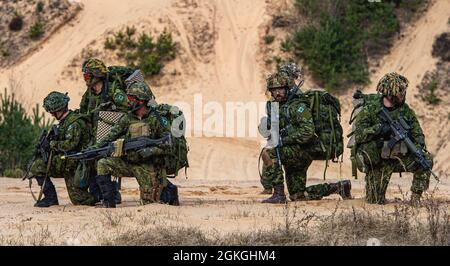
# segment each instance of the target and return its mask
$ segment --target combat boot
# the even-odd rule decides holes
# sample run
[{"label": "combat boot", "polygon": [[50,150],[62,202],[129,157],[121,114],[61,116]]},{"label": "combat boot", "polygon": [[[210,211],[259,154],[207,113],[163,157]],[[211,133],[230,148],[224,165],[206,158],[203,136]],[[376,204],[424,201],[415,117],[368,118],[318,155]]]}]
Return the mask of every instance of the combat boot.
[{"label": "combat boot", "polygon": [[99,186],[102,193],[102,197],[103,197],[102,203],[103,207],[108,208],[116,208],[115,193],[115,186],[111,180],[111,175],[99,175],[96,177],[96,181]]},{"label": "combat boot", "polygon": [[50,178],[45,179],[45,177],[39,176],[40,177],[36,177],[36,179],[38,183],[38,185],[42,187],[42,191],[44,196],[44,198],[38,201],[34,204],[34,207],[49,207],[55,205],[59,205],[57,194],[55,187]]},{"label": "combat boot", "polygon": [[266,188],[261,192],[259,193],[262,195],[269,195],[273,193],[273,189],[271,188]]},{"label": "combat boot", "polygon": [[88,192],[94,197],[95,201],[96,204],[101,202],[103,198],[102,199],[102,194],[100,189],[99,186],[95,180],[96,179],[92,179],[91,181],[90,179],[90,183],[88,188]]},{"label": "combat boot", "polygon": [[330,194],[339,194],[344,200],[353,198],[352,197],[351,194],[351,184],[350,180],[345,180],[335,183],[331,183],[330,186],[331,186],[330,190]]},{"label": "combat boot", "polygon": [[421,201],[421,195],[422,197],[421,193],[418,193],[412,192],[410,200],[410,204],[413,206],[419,206]]},{"label": "combat boot", "polygon": [[286,203],[286,196],[284,190],[284,185],[278,185],[274,187],[274,191],[272,196],[269,198],[262,201],[262,203],[268,203],[275,204]]},{"label": "combat boot", "polygon": [[179,205],[178,187],[172,183],[170,182],[168,182],[168,183],[162,190],[160,197],[160,202],[166,204],[168,204],[174,206],[179,206],[180,204]]},{"label": "combat boot", "polygon": [[122,202],[121,194],[119,190],[119,185],[117,181],[113,181],[112,183],[113,183],[115,189],[114,192],[114,196],[116,204],[121,204]]}]

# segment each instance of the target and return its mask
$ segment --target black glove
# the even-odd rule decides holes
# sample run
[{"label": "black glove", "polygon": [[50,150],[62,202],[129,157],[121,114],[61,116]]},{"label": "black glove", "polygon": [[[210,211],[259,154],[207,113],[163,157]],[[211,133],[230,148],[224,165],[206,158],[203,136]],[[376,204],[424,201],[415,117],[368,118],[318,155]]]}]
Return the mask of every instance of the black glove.
[{"label": "black glove", "polygon": [[392,132],[392,130],[389,124],[387,123],[382,123],[379,129],[379,131],[378,131],[380,136],[385,138],[389,138]]}]

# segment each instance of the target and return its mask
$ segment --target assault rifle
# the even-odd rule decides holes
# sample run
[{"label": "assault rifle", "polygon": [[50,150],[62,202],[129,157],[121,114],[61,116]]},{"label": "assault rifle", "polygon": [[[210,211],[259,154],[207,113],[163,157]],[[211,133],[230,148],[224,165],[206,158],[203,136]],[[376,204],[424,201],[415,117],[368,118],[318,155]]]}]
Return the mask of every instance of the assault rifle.
[{"label": "assault rifle", "polygon": [[141,149],[146,147],[163,146],[167,146],[171,147],[172,143],[171,134],[167,134],[163,137],[158,139],[151,139],[147,137],[139,137],[130,139],[123,142],[123,147],[121,148],[118,141],[111,142],[106,144],[102,147],[95,149],[87,149],[80,152],[75,153],[62,156],[61,159],[70,159],[86,161],[94,160],[100,158],[109,157],[113,155],[116,151],[118,149],[125,153],[129,151],[134,150]]},{"label": "assault rifle", "polygon": [[35,160],[39,158],[43,160],[44,164],[47,164],[49,159],[50,149],[50,141],[56,139],[57,135],[57,126],[53,125],[50,130],[49,132],[45,129],[43,130],[35,147],[32,158],[28,164],[27,169],[27,171],[25,175],[22,179],[23,180],[33,178],[29,176],[31,169],[32,164]]},{"label": "assault rifle", "polygon": [[422,149],[418,149],[409,137],[408,132],[410,129],[410,127],[401,116],[399,120],[393,120],[386,108],[382,107],[379,115],[382,120],[388,123],[393,133],[393,137],[391,139],[388,143],[389,148],[392,149],[395,145],[401,141],[405,143],[409,151],[414,155],[416,162],[420,164],[423,169],[430,172],[437,181],[439,181],[439,178],[432,170],[431,164],[425,159]]}]

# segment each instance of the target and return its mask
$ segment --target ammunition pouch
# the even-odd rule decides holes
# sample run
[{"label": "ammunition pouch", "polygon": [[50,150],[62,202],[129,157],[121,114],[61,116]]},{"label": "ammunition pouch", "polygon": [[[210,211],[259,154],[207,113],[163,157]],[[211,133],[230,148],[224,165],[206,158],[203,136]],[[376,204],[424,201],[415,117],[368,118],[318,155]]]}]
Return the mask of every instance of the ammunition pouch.
[{"label": "ammunition pouch", "polygon": [[114,151],[111,156],[114,157],[122,157],[124,155],[123,152],[124,139],[119,139],[113,142],[114,147]]},{"label": "ammunition pouch", "polygon": [[384,159],[395,159],[396,157],[403,156],[408,153],[408,149],[405,143],[405,142],[402,141],[398,143],[391,149],[388,144],[390,143],[388,141],[384,141],[383,144],[381,151],[381,158]]},{"label": "ammunition pouch", "polygon": [[148,123],[142,122],[137,122],[139,123],[134,123],[129,126],[129,130],[131,137],[131,138],[135,138],[145,136],[150,136],[150,129]]}]

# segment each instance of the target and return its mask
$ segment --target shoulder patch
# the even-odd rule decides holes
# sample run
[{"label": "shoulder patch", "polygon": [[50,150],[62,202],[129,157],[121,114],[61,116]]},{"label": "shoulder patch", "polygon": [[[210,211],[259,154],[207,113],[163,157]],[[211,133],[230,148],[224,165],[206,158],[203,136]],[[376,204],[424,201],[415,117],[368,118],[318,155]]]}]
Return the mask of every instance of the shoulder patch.
[{"label": "shoulder patch", "polygon": [[123,94],[122,93],[118,93],[115,98],[116,98],[116,101],[119,102],[123,102],[125,98]]},{"label": "shoulder patch", "polygon": [[168,121],[165,117],[161,117],[161,121],[164,127],[167,127],[168,125]]},{"label": "shoulder patch", "polygon": [[301,105],[297,110],[297,112],[302,113],[306,110],[305,109],[303,105]]}]

